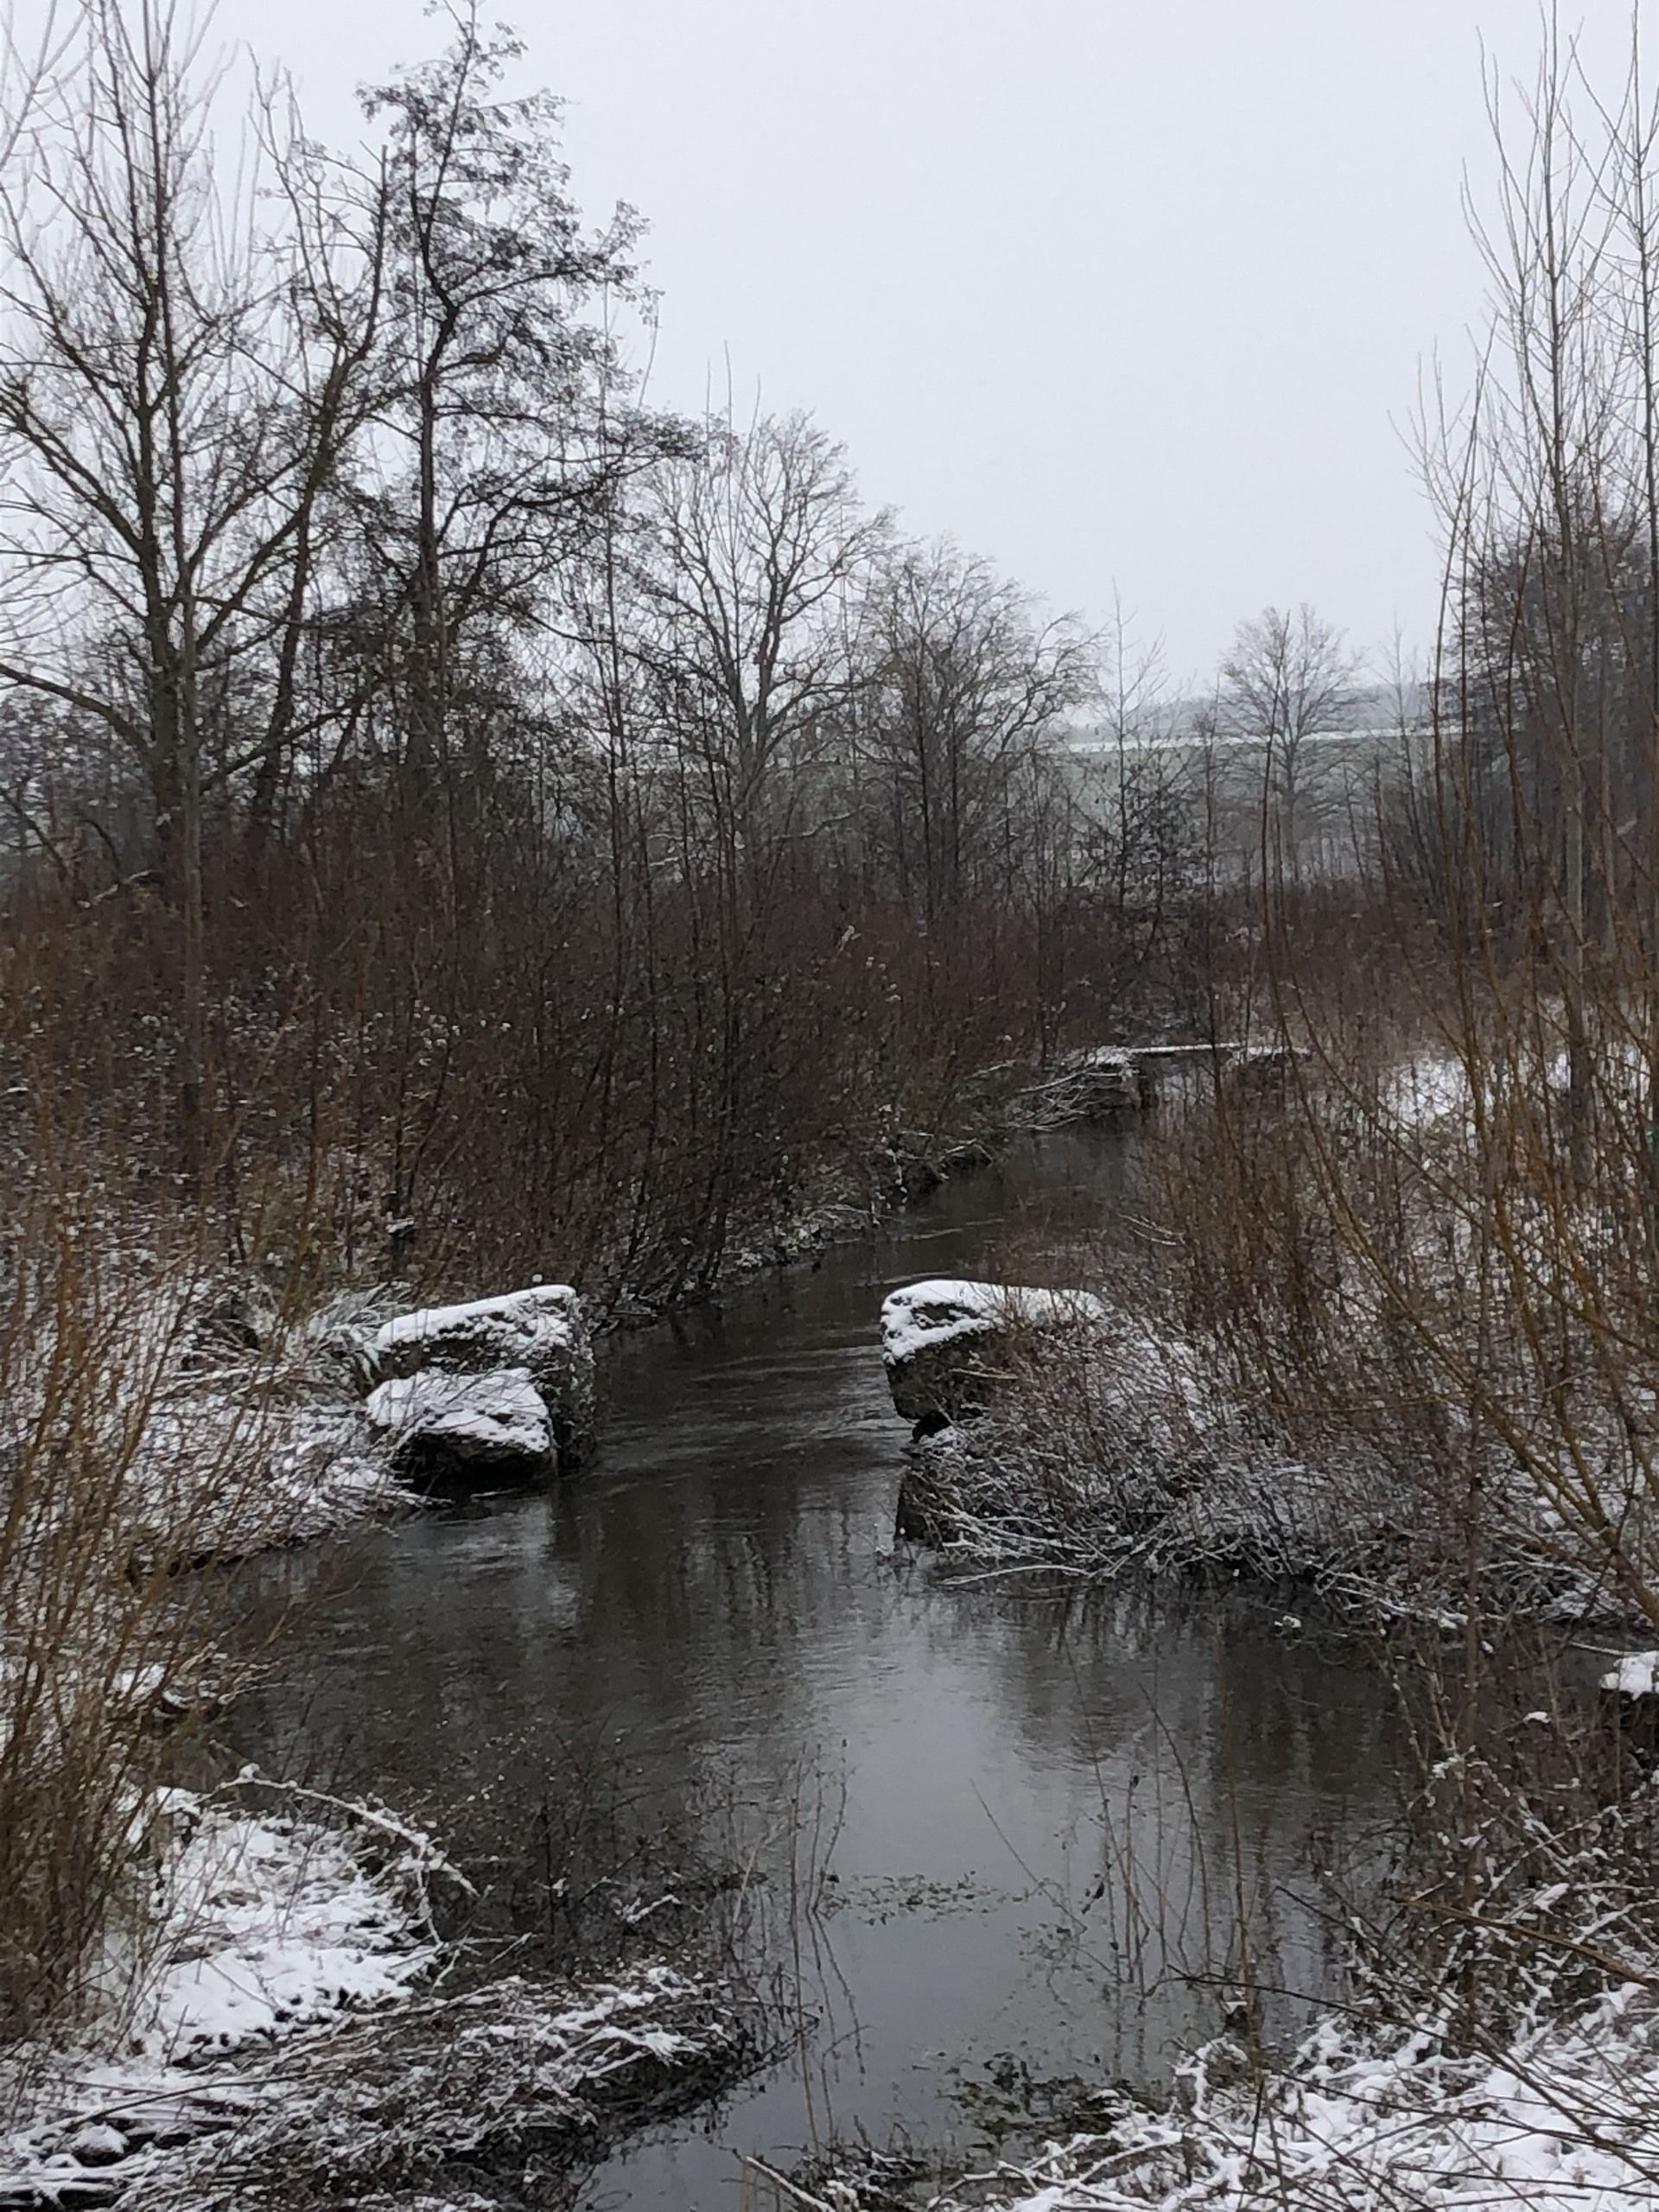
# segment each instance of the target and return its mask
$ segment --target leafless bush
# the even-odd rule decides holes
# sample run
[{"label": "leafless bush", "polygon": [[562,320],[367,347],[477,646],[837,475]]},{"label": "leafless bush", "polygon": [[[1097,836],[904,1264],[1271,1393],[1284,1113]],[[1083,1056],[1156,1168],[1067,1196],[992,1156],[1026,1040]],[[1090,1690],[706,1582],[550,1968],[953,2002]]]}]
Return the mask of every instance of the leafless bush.
[{"label": "leafless bush", "polygon": [[302,1330],[294,1306],[210,1264],[176,1221],[122,1206],[105,1182],[79,1179],[63,1157],[29,1180],[26,1203],[10,1224],[0,1336],[0,2020],[7,2035],[38,2032],[94,2004],[115,2018],[143,1966],[149,1799],[194,1719],[234,1692],[252,1661],[220,1640],[225,1592],[215,1562],[290,1539],[397,1495],[365,1441],[328,1349]]}]

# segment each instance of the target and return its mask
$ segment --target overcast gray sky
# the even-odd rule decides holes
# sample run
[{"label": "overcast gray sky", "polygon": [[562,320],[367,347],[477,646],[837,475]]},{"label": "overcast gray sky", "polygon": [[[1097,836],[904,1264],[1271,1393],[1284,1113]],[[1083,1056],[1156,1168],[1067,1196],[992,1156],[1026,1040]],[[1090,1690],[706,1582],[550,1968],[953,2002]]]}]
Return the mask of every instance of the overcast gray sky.
[{"label": "overcast gray sky", "polygon": [[[1269,602],[1310,601],[1380,659],[1397,621],[1421,644],[1433,626],[1433,528],[1404,444],[1422,370],[1438,347],[1459,382],[1482,308],[1482,276],[1459,209],[1465,165],[1479,195],[1491,173],[1479,41],[1510,71],[1531,71],[1541,38],[1535,0],[500,0],[531,45],[525,74],[568,100],[566,144],[577,196],[595,217],[623,197],[649,218],[649,272],[664,296],[653,391],[677,407],[725,395],[728,359],[740,409],[809,407],[849,447],[865,488],[921,533],[949,532],[1065,607],[1099,620],[1116,583],[1147,631],[1162,631],[1178,676],[1211,667],[1238,619]],[[291,0],[289,9],[222,0],[217,28],[293,65],[312,129],[332,138],[352,130],[351,87],[442,42],[416,0]],[[1580,20],[1592,67],[1618,73],[1629,33],[1626,0],[1591,0]]]}]

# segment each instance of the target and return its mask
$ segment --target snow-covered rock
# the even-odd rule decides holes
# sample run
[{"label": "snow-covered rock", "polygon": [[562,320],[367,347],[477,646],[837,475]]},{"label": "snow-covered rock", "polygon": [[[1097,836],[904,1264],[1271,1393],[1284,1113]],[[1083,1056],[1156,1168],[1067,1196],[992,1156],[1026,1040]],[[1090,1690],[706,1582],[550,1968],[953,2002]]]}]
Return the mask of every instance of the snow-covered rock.
[{"label": "snow-covered rock", "polygon": [[373,1390],[365,1408],[368,1421],[391,1442],[401,1464],[415,1475],[438,1480],[483,1471],[540,1475],[550,1470],[554,1453],[554,1436],[549,1408],[533,1376],[526,1367],[508,1367],[481,1376],[454,1375],[434,1370],[389,1380]]},{"label": "snow-covered rock", "polygon": [[1086,1120],[1122,1111],[1143,1109],[1154,1102],[1154,1088],[1141,1062],[1128,1052],[1105,1046],[1075,1055],[1064,1065],[1062,1072],[1070,1087],[1077,1114]]},{"label": "snow-covered rock", "polygon": [[1006,1377],[1009,1351],[1034,1338],[1098,1330],[1109,1317],[1104,1303],[1088,1293],[931,1278],[901,1288],[885,1300],[881,1314],[883,1358],[895,1408],[907,1420],[936,1424],[992,1402]]},{"label": "snow-covered rock", "polygon": [[1659,1650],[1647,1649],[1626,1654],[1613,1669],[1599,1679],[1602,1691],[1626,1700],[1652,1700],[1659,1696]]},{"label": "snow-covered rock", "polygon": [[396,1377],[430,1368],[474,1374],[510,1365],[529,1368],[537,1379],[557,1367],[561,1353],[586,1332],[578,1294],[566,1285],[539,1285],[505,1294],[451,1306],[420,1309],[387,1321],[377,1334],[376,1349],[384,1372]]},{"label": "snow-covered rock", "polygon": [[529,1378],[544,1408],[562,1467],[575,1463],[592,1440],[594,1398],[594,1363],[590,1333],[578,1294],[566,1285],[540,1285],[504,1295],[448,1306],[420,1309],[388,1321],[378,1332],[374,1347],[378,1372],[393,1382],[431,1375],[482,1378],[510,1373]]}]

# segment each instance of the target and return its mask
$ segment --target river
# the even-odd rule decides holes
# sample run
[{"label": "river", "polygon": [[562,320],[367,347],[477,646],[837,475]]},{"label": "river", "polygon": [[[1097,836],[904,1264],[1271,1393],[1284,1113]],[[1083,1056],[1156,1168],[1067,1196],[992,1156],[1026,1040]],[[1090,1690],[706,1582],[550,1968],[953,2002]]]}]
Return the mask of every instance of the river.
[{"label": "river", "polygon": [[716,2113],[637,2144],[597,2177],[592,2211],[676,2212],[739,2205],[741,2151],[784,2159],[832,2132],[972,2139],[957,2088],[1004,2056],[1032,2071],[1162,2082],[1179,2049],[1217,2028],[1224,1998],[1207,1977],[1235,1962],[1241,1909],[1261,1979],[1315,1997],[1332,1986],[1328,1904],[1313,1870],[1336,1854],[1363,1868],[1395,1814],[1394,1731],[1382,1685],[1359,1661],[1287,1630],[1268,1607],[1169,1592],[1062,1599],[995,1587],[946,1588],[893,1540],[906,1428],[893,1414],[878,1352],[877,1312],[887,1290],[920,1275],[984,1273],[1006,1240],[1052,1254],[1131,1211],[1139,1129],[1051,1134],[944,1189],[875,1238],[740,1282],[716,1304],[609,1344],[601,1368],[608,1415],[592,1471],[549,1493],[510,1495],[261,1566],[266,1595],[314,1597],[238,1732],[272,1767],[316,1771],[423,1808],[499,1785],[505,1772],[581,1730],[607,1734],[645,1803],[720,1805],[721,1820],[777,1832],[794,1803],[814,1820],[832,1879],[802,1967],[809,2026],[795,2055]]}]

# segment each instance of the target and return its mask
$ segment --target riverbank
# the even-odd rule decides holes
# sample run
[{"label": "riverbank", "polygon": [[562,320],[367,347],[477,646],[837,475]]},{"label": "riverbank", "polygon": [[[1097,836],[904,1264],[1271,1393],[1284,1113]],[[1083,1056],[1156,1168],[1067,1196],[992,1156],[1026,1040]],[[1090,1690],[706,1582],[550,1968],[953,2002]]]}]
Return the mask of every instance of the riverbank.
[{"label": "riverbank", "polygon": [[443,1936],[436,1891],[475,1897],[474,1886],[423,1831],[379,1808],[270,1783],[251,1771],[215,1792],[161,1789],[132,1808],[137,1843],[128,1912],[111,1928],[73,2037],[12,2047],[0,2063],[0,2203],[12,2205],[287,2208],[462,2200],[470,2179],[534,2158],[546,2174],[585,2171],[619,2129],[642,2125],[731,2082],[755,2055],[754,2029],[726,1983],[662,1959],[619,1957],[615,1976],[572,1981],[505,1955],[482,1965],[467,1944]]},{"label": "riverbank", "polygon": [[[1150,2094],[1080,2067],[1061,2096],[1009,2069],[1005,2156],[974,2162],[910,2145],[819,2156],[757,2182],[762,2204],[977,2212],[1118,2212],[1135,2208],[1566,2206],[1617,2212],[1655,2202],[1659,2145],[1649,2118],[1659,2078],[1659,1936],[1652,1906],[1654,1653],[1580,1655],[1577,1697],[1557,1698],[1541,1624],[1651,1630],[1651,1334],[1637,1324],[1649,1271],[1611,1203],[1622,1190],[1639,1219],[1642,1186],[1633,1168],[1592,1204],[1580,1179],[1551,1198],[1529,1183],[1479,1246],[1484,1115],[1561,1110],[1566,1084],[1529,1065],[1469,1079],[1444,1066],[1363,1098],[1335,1079],[1266,1113],[1240,1113],[1185,1166],[1185,1220],[1161,1217],[1175,1265],[1071,1275],[1072,1291],[980,1281],[912,1285],[889,1298],[884,1319],[894,1408],[916,1424],[905,1520],[951,1578],[976,1587],[1101,1586],[1177,1576],[1275,1593],[1287,1637],[1336,1617],[1368,1638],[1408,1713],[1419,1791],[1393,1824],[1384,1912],[1333,1889],[1330,1913],[1351,1976],[1342,1999],[1289,2044],[1262,2031],[1262,1967],[1241,1942],[1223,1978],[1236,2016]],[[1225,1172],[1251,1180],[1249,1215],[1231,1215]]]},{"label": "riverbank", "polygon": [[[582,1374],[566,1373],[573,1351],[527,1352],[493,1332],[489,1341],[454,1355],[435,1342],[404,1355],[452,1309],[483,1312],[491,1300],[461,1295],[453,1309],[426,1305],[410,1282],[346,1287],[322,1296],[283,1286],[272,1273],[205,1263],[198,1239],[172,1256],[159,1233],[105,1233],[86,1280],[48,1267],[34,1287],[39,1313],[16,1315],[5,1351],[16,1452],[25,1449],[30,1408],[46,1403],[60,1357],[95,1364],[105,1379],[96,1419],[111,1462],[119,1461],[120,1537],[134,1558],[171,1567],[312,1541],[356,1522],[416,1508],[431,1482],[465,1480],[469,1465],[506,1479],[566,1468],[592,1444],[592,1341],[610,1330],[651,1326],[752,1278],[758,1271],[810,1261],[835,1245],[870,1236],[955,1176],[981,1170],[1034,1127],[1091,1120],[1146,1104],[1117,1052],[1083,1055],[1052,1081],[1017,1089],[1013,1068],[994,1070],[968,1135],[894,1131],[866,1163],[856,1204],[842,1179],[753,1236],[734,1232],[709,1281],[654,1304],[621,1282],[590,1301],[551,1284],[505,1293],[505,1300],[569,1300],[569,1347],[578,1347]],[[543,1428],[529,1385],[513,1386],[523,1357],[540,1362],[532,1389],[546,1401],[551,1428]],[[467,1382],[429,1383],[416,1370],[426,1367]],[[98,1230],[91,1222],[75,1230],[78,1255]]]},{"label": "riverbank", "polygon": [[[1452,1629],[1482,1616],[1649,1630],[1659,1624],[1654,1501],[1659,1495],[1659,1382],[1649,1324],[1654,1274],[1650,1160],[1638,1141],[1643,1076],[1627,1040],[1605,1071],[1601,1154],[1559,1157],[1569,1090],[1566,1058],[1548,1035],[1489,1062],[1396,1046],[1363,1057],[1265,1056],[1189,1093],[1181,1113],[1166,1117],[1124,1236],[1092,1245],[1087,1227],[1022,1290],[1018,1243],[1001,1274],[969,1291],[1005,1306],[992,1320],[951,1322],[938,1344],[966,1361],[959,1386],[927,1408],[916,1438],[901,1519],[956,1572],[1101,1580],[1131,1572],[1249,1579],[1363,1626],[1415,1620]],[[1094,1308],[1088,1328],[1051,1332],[1022,1324],[1020,1301],[1057,1294]],[[896,1384],[898,1410],[914,1421],[918,1409]],[[887,1315],[891,1373],[900,1313]]]},{"label": "riverbank", "polygon": [[[1650,1732],[1634,1745],[1625,1716],[1559,1697],[1494,1729],[1484,1751],[1451,1738],[1400,1815],[1395,1868],[1382,1912],[1331,1885],[1332,1924],[1348,1955],[1348,1988],[1288,2042],[1266,2030],[1262,1988],[1244,1950],[1236,1954],[1228,2028],[1188,2051],[1154,2091],[1083,2069],[1055,2082],[1008,2068],[998,2081],[992,2149],[975,2156],[918,2145],[836,2149],[779,2176],[762,2203],[848,2212],[1273,2212],[1313,2205],[1341,2212],[1449,2212],[1472,2205],[1622,2212],[1652,2204],[1659,2167],[1659,1936],[1650,1887],[1651,1853],[1658,1802]],[[1412,1686],[1426,1716],[1451,1682],[1423,1669]],[[1605,1786],[1623,1764],[1623,1789]]]},{"label": "riverbank", "polygon": [[[907,1286],[888,1299],[882,1317],[887,1368],[896,1413],[913,1426],[898,1513],[899,1535],[919,1545],[945,1580],[1043,1580],[1065,1587],[1173,1576],[1199,1585],[1243,1580],[1284,1605],[1365,1633],[1413,1624],[1457,1632],[1466,1620],[1466,1534],[1408,1452],[1338,1433],[1327,1439],[1323,1459],[1265,1408],[1240,1402],[1218,1347],[1179,1333],[1164,1308],[1091,1292],[945,1281]],[[1483,1559],[1486,1602],[1514,1617],[1613,1629],[1640,1628],[1643,1616],[1582,1550],[1568,1553],[1515,1469],[1489,1478],[1493,1525]]]},{"label": "riverbank", "polygon": [[[414,1823],[359,1797],[243,1775],[213,1788],[181,1784],[227,1769],[221,1732],[283,1650],[289,1621],[245,1633],[231,1564],[410,1512],[430,1482],[572,1464],[592,1432],[592,1344],[575,1294],[553,1286],[461,1309],[397,1311],[396,1300],[350,1295],[289,1316],[250,1281],[104,1249],[82,1268],[75,1246],[22,1281],[6,1337],[8,1511],[1,1536],[0,1878],[8,1902],[0,1959],[0,2203],[312,2204],[347,2171],[367,2202],[384,2180],[516,2157],[526,2140],[575,2170],[618,2129],[706,2094],[746,2063],[754,2039],[735,1978],[693,1923],[721,1885],[684,1868],[672,1912],[658,1894],[633,1899],[655,1951],[619,1916],[605,1942],[560,1955],[496,1913],[488,1945],[436,1909],[435,1888],[488,1901]],[[513,2024],[513,2066],[494,2048],[501,2021]],[[495,1399],[516,1392],[510,1427]]]},{"label": "riverbank", "polygon": [[1471,2205],[1568,2212],[1632,2212],[1654,2202],[1659,2167],[1659,2013],[1647,1969],[1642,1979],[1610,1990],[1562,2020],[1531,2021],[1500,2048],[1468,2050],[1432,2020],[1408,2031],[1368,2029],[1346,2014],[1325,2018],[1282,2073],[1265,2069],[1234,2040],[1209,2044],[1177,2068],[1170,2104],[1153,2109],[1102,2088],[1097,2102],[1119,2107],[1112,2123],[936,2185],[912,2178],[925,2160],[854,2152],[773,2179],[776,2205],[819,2212],[1277,2212],[1312,2206],[1334,2212],[1453,2212]]},{"label": "riverbank", "polygon": [[[815,2125],[860,2126],[885,2141],[896,2117],[920,2138],[948,2125],[951,2070],[1018,2050],[1035,2069],[1094,2051],[1151,2084],[1162,2072],[1161,2048],[1214,2032],[1217,2008],[1196,1975],[1226,1948],[1229,1822],[1220,1778],[1235,1758],[1252,1778],[1248,1881],[1278,1897],[1295,1881],[1311,1827],[1344,1837],[1374,1825],[1394,1763],[1382,1690],[1339,1653],[1275,1636],[1265,1611],[1112,1597],[1070,1609],[984,1592],[941,1595],[891,1544],[901,1452],[871,1325],[885,1288],[935,1268],[973,1270],[1013,1223],[1055,1239],[1127,1204],[1148,1132],[1141,1124],[1021,1144],[984,1175],[957,1179],[875,1237],[828,1249],[817,1267],[758,1274],[659,1332],[626,1332],[607,1345],[606,1447],[581,1481],[410,1522],[352,1551],[342,1589],[330,1575],[330,1550],[272,1556],[253,1577],[298,1617],[281,1681],[245,1700],[236,1732],[249,1756],[353,1774],[463,1844],[443,1805],[486,1797],[522,1774],[520,1837],[540,1834],[543,1775],[552,1769],[551,1802],[593,1789],[569,1736],[620,1746],[632,1827],[643,1831],[691,1804],[700,1833],[779,1829],[795,1802],[836,1878],[796,1954],[784,1923],[776,1953],[810,2018],[792,2063],[745,2087],[728,2112],[626,2150],[594,2186],[594,2202],[672,2212],[736,2194],[741,2147],[782,2157]],[[1126,1928],[1146,1977],[1119,1987],[1104,1957],[1106,1902],[1074,1918],[1108,1861],[1107,1823],[1133,1827],[1147,1918],[1157,1884],[1181,1897],[1157,1927]],[[1295,1902],[1255,1935],[1299,1985],[1315,1974],[1318,1923]],[[773,1907],[810,1886],[780,1834],[760,1859]]]}]

